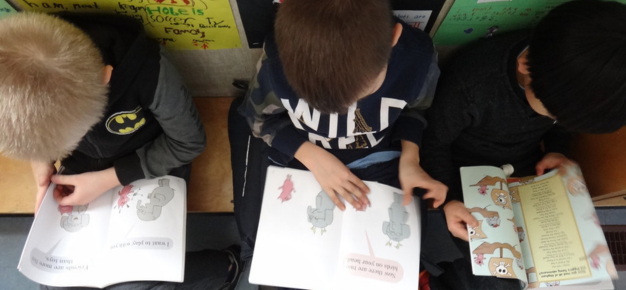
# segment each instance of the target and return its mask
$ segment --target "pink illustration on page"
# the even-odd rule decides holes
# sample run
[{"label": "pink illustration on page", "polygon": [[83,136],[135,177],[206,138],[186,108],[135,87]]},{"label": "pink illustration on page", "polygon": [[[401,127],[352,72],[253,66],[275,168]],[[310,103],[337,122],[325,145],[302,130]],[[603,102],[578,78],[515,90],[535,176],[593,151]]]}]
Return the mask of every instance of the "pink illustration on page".
[{"label": "pink illustration on page", "polygon": [[279,199],[283,202],[290,200],[292,196],[292,192],[295,193],[294,184],[292,180],[291,179],[291,174],[287,175],[285,180],[282,186],[281,186],[277,189],[281,189],[281,192],[278,198]]}]

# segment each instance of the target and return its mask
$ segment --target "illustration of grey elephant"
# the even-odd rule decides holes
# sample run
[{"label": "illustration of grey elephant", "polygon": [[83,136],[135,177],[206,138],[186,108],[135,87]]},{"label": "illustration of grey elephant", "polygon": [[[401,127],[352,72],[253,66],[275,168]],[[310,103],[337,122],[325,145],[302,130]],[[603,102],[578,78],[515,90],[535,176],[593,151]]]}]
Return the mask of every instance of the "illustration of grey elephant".
[{"label": "illustration of grey elephant", "polygon": [[389,217],[390,221],[383,222],[383,233],[388,236],[390,240],[385,244],[388,246],[392,246],[392,241],[398,242],[397,243],[396,247],[398,250],[401,245],[400,241],[409,237],[410,235],[410,227],[406,223],[408,220],[408,213],[403,205],[402,206],[403,195],[394,193],[394,201],[388,209]]},{"label": "illustration of grey elephant", "polygon": [[156,188],[147,196],[149,200],[148,204],[142,205],[142,200],[138,200],[136,208],[137,208],[137,212],[138,218],[144,221],[151,221],[155,220],[160,217],[162,211],[162,207],[164,206],[172,200],[174,196],[174,191],[169,185],[170,180],[165,178],[158,180],[159,187]]},{"label": "illustration of grey elephant", "polygon": [[69,232],[76,232],[87,226],[89,224],[90,218],[89,214],[85,214],[88,207],[88,203],[87,205],[73,206],[59,206],[59,210],[62,215],[60,223],[60,226],[64,229]]},{"label": "illustration of grey elephant", "polygon": [[316,208],[313,208],[309,205],[307,209],[308,221],[314,226],[310,227],[315,235],[316,228],[322,228],[321,232],[322,236],[326,230],[325,228],[330,225],[333,221],[335,205],[326,192],[320,191],[316,197]]}]

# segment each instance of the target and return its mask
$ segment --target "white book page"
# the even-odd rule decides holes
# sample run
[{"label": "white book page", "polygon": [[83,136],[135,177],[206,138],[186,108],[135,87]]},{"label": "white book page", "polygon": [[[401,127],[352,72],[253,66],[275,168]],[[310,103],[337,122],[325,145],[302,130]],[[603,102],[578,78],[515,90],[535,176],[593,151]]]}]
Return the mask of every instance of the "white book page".
[{"label": "white book page", "polygon": [[372,206],[363,211],[346,210],[343,222],[341,245],[339,256],[336,263],[340,266],[333,289],[401,289],[414,290],[418,288],[420,254],[421,218],[418,208],[419,201],[415,200],[407,206],[402,206],[402,190],[372,182],[365,182],[370,189],[368,197]]},{"label": "white book page", "polygon": [[171,176],[166,176],[150,180],[140,180],[123,187],[116,188],[113,193],[114,197],[113,202],[109,204],[110,216],[109,234],[103,247],[106,256],[103,265],[107,270],[108,285],[126,281],[150,280],[182,282],[184,275],[185,229],[186,207],[186,185],[183,179]]},{"label": "white book page", "polygon": [[267,172],[262,208],[249,281],[254,284],[307,289],[329,289],[335,272],[342,227],[342,213],[322,190],[312,174],[307,171],[269,166]]},{"label": "white book page", "polygon": [[479,223],[477,227],[472,228],[468,227],[468,231],[473,274],[480,276],[495,276],[499,278],[518,279],[527,284],[527,279],[516,221],[519,217],[515,216],[512,205],[515,199],[509,192],[505,174],[500,168],[488,166],[461,167],[461,175],[463,190],[464,204]]},{"label": "white book page", "polygon": [[54,184],[51,184],[43,200],[32,226],[27,240],[24,247],[18,268],[26,277],[38,283],[53,286],[74,286],[78,285],[91,286],[101,286],[104,270],[99,266],[103,256],[102,248],[106,239],[112,195],[110,191],[105,193],[89,204],[84,206],[59,206],[53,197]]}]

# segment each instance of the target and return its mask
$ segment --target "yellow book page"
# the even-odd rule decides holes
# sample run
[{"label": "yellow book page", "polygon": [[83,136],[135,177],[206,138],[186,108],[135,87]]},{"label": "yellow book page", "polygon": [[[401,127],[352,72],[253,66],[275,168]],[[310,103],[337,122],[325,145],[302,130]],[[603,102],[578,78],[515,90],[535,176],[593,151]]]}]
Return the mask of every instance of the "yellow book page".
[{"label": "yellow book page", "polygon": [[200,50],[237,48],[241,47],[241,42],[230,4],[228,0],[79,0],[15,0],[25,10],[45,12],[73,11],[80,12],[103,12],[127,15],[139,20],[144,26],[149,36],[158,41],[168,49],[177,50]]},{"label": "yellow book page", "polygon": [[527,235],[536,272],[538,282],[547,282],[590,277],[591,273],[590,269],[571,205],[564,186],[561,176],[557,174],[551,177],[518,187],[520,202],[526,226]]}]

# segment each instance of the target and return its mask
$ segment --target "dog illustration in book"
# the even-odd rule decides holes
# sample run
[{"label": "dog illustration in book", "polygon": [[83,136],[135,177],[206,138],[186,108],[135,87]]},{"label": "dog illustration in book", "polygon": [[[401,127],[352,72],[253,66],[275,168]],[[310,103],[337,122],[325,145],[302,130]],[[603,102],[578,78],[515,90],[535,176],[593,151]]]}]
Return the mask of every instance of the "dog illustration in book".
[{"label": "dog illustration in book", "polygon": [[62,216],[61,217],[60,226],[64,229],[69,232],[76,232],[80,230],[88,225],[90,220],[89,214],[85,214],[88,207],[88,203],[87,205],[73,206],[59,206],[58,209]]},{"label": "dog illustration in book", "polygon": [[158,180],[159,187],[157,187],[147,196],[149,200],[148,204],[142,205],[142,200],[138,200],[136,208],[137,208],[137,212],[138,218],[144,221],[151,221],[155,220],[160,217],[162,211],[162,207],[164,206],[172,200],[174,196],[174,191],[169,185],[170,180],[166,178]]},{"label": "dog illustration in book", "polygon": [[491,197],[494,203],[495,204],[504,208],[512,209],[511,203],[510,200],[509,193],[505,191],[500,189],[494,188],[491,192]]},{"label": "dog illustration in book", "polygon": [[520,201],[519,192],[518,187],[513,187],[509,189],[510,191],[510,198],[512,203],[519,203]]},{"label": "dog illustration in book", "polygon": [[281,189],[281,192],[278,198],[279,199],[283,202],[290,200],[292,196],[292,192],[295,193],[294,184],[292,180],[291,179],[292,174],[288,174],[282,186],[281,186],[277,189]]},{"label": "dog illustration in book", "polygon": [[499,214],[497,211],[491,211],[487,210],[488,205],[483,208],[478,207],[474,207],[467,210],[471,213],[477,213],[483,216],[485,221],[487,221],[487,224],[492,227],[497,228],[500,224],[501,222]]},{"label": "dog illustration in book", "polygon": [[317,228],[321,228],[321,235],[326,231],[326,227],[330,225],[333,221],[335,205],[328,195],[325,191],[320,191],[316,197],[316,206],[317,207],[313,208],[309,205],[307,209],[308,220],[312,225],[311,230],[315,233]]},{"label": "dog illustration in book", "polygon": [[483,221],[481,220],[478,221],[478,226],[476,227],[470,227],[468,224],[468,231],[470,240],[485,239],[487,238],[487,236],[482,229],[482,225]]},{"label": "dog illustration in book", "polygon": [[478,191],[481,195],[485,195],[487,192],[487,186],[495,186],[499,183],[501,184],[506,181],[505,180],[499,177],[485,176],[485,177],[475,184],[469,186],[479,186]]},{"label": "dog illustration in book", "polygon": [[403,205],[402,206],[403,195],[394,192],[394,199],[393,203],[389,206],[388,211],[389,217],[389,221],[383,222],[383,233],[388,236],[390,240],[385,244],[388,246],[392,246],[392,241],[397,243],[395,247],[398,249],[402,246],[400,242],[410,236],[410,227],[406,223],[408,220],[408,213]]},{"label": "dog illustration in book", "polygon": [[513,258],[505,257],[503,255],[504,249],[509,250],[517,261],[518,267],[522,258],[521,253],[508,243],[492,243],[484,242],[471,253],[477,255],[475,261],[482,255],[480,259],[482,264],[486,254],[493,255],[499,249],[499,257],[491,257],[488,262],[489,272],[494,276],[502,278],[517,278],[513,268]]}]

